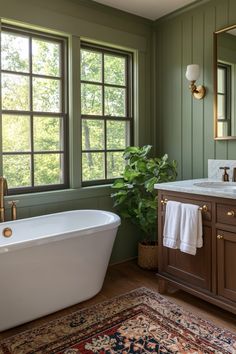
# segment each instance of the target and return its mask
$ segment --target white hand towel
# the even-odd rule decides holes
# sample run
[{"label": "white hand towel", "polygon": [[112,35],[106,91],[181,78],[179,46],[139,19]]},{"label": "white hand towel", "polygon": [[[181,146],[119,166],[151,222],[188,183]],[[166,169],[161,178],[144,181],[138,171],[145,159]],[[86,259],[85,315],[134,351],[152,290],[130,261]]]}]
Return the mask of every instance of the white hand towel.
[{"label": "white hand towel", "polygon": [[163,245],[167,247],[176,249],[179,248],[180,234],[180,227],[181,207],[181,203],[173,201],[168,201],[166,206],[165,221],[163,233]]},{"label": "white hand towel", "polygon": [[203,246],[202,231],[202,217],[200,209],[199,211],[199,206],[191,204],[181,204],[181,210],[180,233],[180,250],[183,252],[188,253],[192,255],[196,255],[196,249]]}]

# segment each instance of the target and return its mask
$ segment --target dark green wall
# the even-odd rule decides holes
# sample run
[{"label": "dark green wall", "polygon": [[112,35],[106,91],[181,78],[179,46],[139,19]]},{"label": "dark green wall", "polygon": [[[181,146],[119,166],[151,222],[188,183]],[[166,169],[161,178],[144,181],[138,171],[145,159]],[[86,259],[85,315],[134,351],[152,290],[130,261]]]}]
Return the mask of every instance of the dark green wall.
[{"label": "dark green wall", "polygon": [[[153,116],[151,101],[151,68],[153,64],[152,57],[152,23],[153,22],[96,4],[91,1],[77,0],[0,0],[0,18],[21,25],[22,23],[29,26],[48,29],[70,36],[70,46],[76,48],[70,60],[74,69],[71,74],[72,88],[70,96],[71,108],[70,116],[71,124],[70,150],[71,174],[71,184],[73,188],[69,190],[27,195],[11,196],[6,197],[6,203],[13,199],[18,199],[18,217],[23,218],[67,210],[92,208],[97,209],[112,210],[112,201],[110,197],[111,190],[109,186],[80,188],[80,137],[79,70],[79,39],[94,41],[107,45],[115,45],[121,48],[126,48],[134,52],[134,74],[137,85],[135,91],[135,143],[141,145],[149,143],[154,143]],[[114,247],[111,262],[117,262],[134,257],[137,253],[137,246],[138,234],[132,225],[122,222]]]},{"label": "dark green wall", "polygon": [[[179,164],[179,179],[197,178],[207,176],[207,162],[208,158],[225,159],[236,159],[236,140],[228,141],[214,141],[213,134],[213,32],[222,28],[236,23],[236,0],[212,0],[200,5],[174,14],[155,23],[156,49],[157,113],[157,138],[159,150],[168,153],[171,158],[175,158]],[[193,63],[199,64],[203,70],[198,83],[206,85],[207,95],[205,99],[199,101],[192,98],[188,88],[188,82],[185,77],[186,65]]]},{"label": "dark green wall", "polygon": [[236,36],[233,35],[228,33],[222,33],[217,35],[217,57],[219,61],[225,61],[231,63],[236,63]]}]

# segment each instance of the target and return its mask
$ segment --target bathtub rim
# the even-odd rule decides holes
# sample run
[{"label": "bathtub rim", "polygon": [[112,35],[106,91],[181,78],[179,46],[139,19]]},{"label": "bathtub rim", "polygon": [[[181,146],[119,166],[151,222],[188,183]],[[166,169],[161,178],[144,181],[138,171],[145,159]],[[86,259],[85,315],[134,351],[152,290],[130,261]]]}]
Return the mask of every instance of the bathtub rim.
[{"label": "bathtub rim", "polygon": [[[90,212],[95,212],[108,214],[112,216],[113,220],[109,223],[96,226],[91,226],[80,229],[73,229],[68,231],[64,231],[61,234],[57,233],[53,233],[34,239],[21,240],[16,242],[3,245],[0,244],[0,254],[8,253],[9,252],[24,248],[43,245],[44,244],[73,238],[78,237],[82,235],[89,235],[104,231],[117,229],[120,225],[121,221],[120,217],[116,214],[112,212],[103,210],[95,209],[79,209],[77,210],[65,211],[41,215],[17,220],[13,221],[7,221],[1,224],[1,227],[3,224],[3,228],[7,227],[11,227],[15,223],[22,223],[29,220],[35,219],[39,220],[49,216],[75,213],[79,211]],[[0,237],[4,237],[1,234]],[[8,239],[11,241],[11,238]]]}]

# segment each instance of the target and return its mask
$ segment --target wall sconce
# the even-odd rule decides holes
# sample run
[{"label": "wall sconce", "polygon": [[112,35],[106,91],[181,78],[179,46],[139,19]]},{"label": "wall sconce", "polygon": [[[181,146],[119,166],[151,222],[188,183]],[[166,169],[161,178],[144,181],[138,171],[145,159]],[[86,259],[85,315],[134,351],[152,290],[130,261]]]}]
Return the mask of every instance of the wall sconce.
[{"label": "wall sconce", "polygon": [[200,75],[200,66],[197,64],[192,64],[187,66],[186,75],[186,77],[191,83],[189,87],[191,91],[193,96],[197,99],[201,99],[205,97],[206,91],[205,87],[201,85],[200,86],[196,86],[195,83],[196,79],[197,81]]}]

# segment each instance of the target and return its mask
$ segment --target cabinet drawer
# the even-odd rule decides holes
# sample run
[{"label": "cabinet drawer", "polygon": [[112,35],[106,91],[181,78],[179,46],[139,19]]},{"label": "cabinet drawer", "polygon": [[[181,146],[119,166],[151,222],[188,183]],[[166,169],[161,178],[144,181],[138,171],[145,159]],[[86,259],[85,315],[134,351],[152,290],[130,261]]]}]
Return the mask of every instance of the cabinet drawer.
[{"label": "cabinet drawer", "polygon": [[223,204],[217,204],[216,211],[216,221],[219,223],[227,224],[236,226],[236,206]]},{"label": "cabinet drawer", "polygon": [[[168,200],[169,201],[177,201],[181,203],[184,203],[198,205],[200,209],[201,207],[202,209],[202,219],[206,221],[211,221],[212,217],[212,207],[210,202],[202,200],[197,200],[180,197],[173,196],[167,195],[163,195],[162,197],[163,205],[165,206]],[[165,209],[166,208],[162,209],[165,210]]]}]

